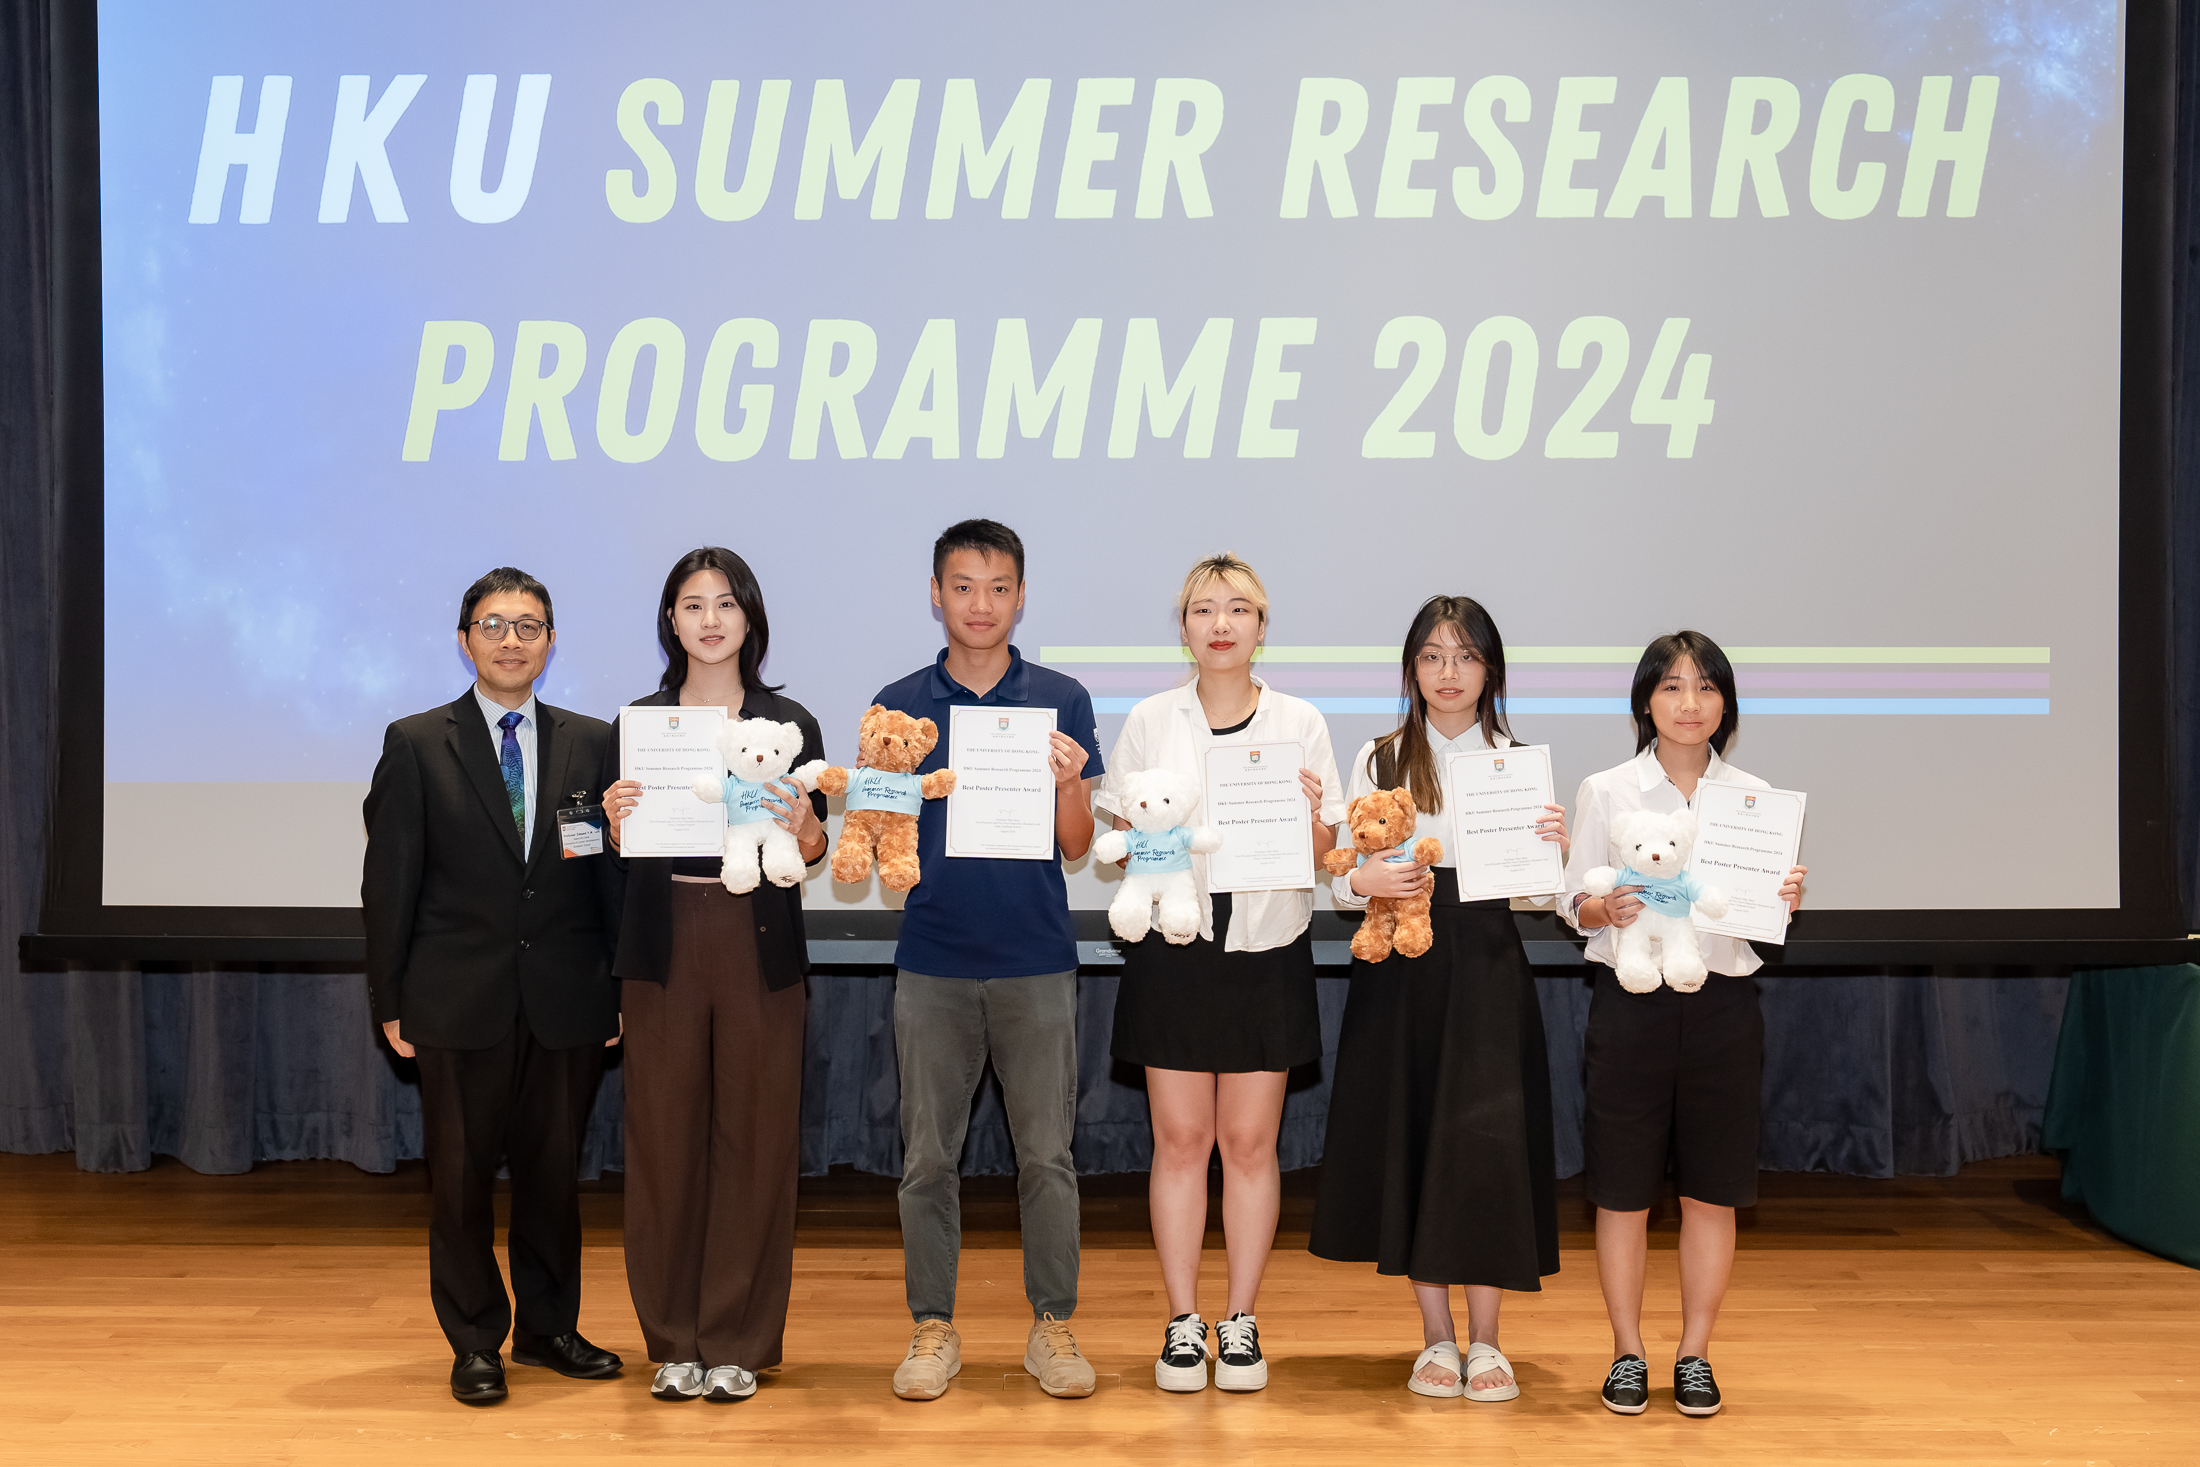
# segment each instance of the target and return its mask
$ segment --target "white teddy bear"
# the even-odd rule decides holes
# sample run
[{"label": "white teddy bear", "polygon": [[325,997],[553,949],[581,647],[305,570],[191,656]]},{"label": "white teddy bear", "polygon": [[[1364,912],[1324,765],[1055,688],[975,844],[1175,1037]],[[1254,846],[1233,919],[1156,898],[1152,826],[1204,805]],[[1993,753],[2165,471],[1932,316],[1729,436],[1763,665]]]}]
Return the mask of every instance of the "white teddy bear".
[{"label": "white teddy bear", "polygon": [[[1101,833],[1092,850],[1097,861],[1111,862],[1128,858],[1127,872],[1109,908],[1110,927],[1124,941],[1140,941],[1154,925],[1170,943],[1189,944],[1200,934],[1201,910],[1191,868],[1191,854],[1213,852],[1223,843],[1220,831],[1186,824],[1201,795],[1196,782],[1169,770],[1151,770],[1125,776],[1117,799],[1118,811],[1133,828]],[[1158,921],[1153,910],[1158,901]]]},{"label": "white teddy bear", "polygon": [[805,793],[815,790],[825,761],[816,759],[796,770],[791,767],[802,746],[803,735],[798,725],[759,719],[729,720],[719,733],[718,750],[730,773],[720,777],[701,776],[692,785],[696,798],[725,806],[727,824],[721,881],[732,894],[745,894],[757,888],[760,874],[780,887],[792,887],[801,880],[805,869],[794,835],[780,826],[766,796],[784,808],[790,799],[784,784],[791,781]]},{"label": "white teddy bear", "polygon": [[1643,909],[1634,922],[1615,931],[1616,977],[1625,990],[1636,993],[1653,992],[1662,980],[1681,993],[1700,990],[1707,976],[1692,915],[1698,909],[1711,921],[1723,917],[1729,908],[1726,893],[1685,871],[1698,830],[1693,815],[1685,811],[1669,814],[1644,809],[1622,815],[1613,822],[1612,845],[1622,865],[1594,867],[1583,879],[1588,894],[1604,898],[1620,886],[1639,886]]}]

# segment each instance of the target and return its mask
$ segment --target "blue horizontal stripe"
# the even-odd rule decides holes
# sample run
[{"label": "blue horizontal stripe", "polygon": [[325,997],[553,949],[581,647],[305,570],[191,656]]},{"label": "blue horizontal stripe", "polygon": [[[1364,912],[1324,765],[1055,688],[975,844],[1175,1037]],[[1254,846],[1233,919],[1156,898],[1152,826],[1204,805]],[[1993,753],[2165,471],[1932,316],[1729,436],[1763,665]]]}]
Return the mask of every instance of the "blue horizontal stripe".
[{"label": "blue horizontal stripe", "polygon": [[[2051,702],[2044,698],[1796,698],[1742,698],[1740,712],[1752,716],[1785,715],[1885,716],[1902,715],[1978,716],[1987,715],[2046,716]],[[1630,707],[1626,698],[1566,697],[1522,697],[1505,699],[1505,711],[1510,715],[1627,715]],[[1400,717],[1405,705],[1392,697],[1313,697],[1306,700],[1324,714]],[[1144,699],[1129,697],[1099,697],[1092,699],[1095,714],[1126,714]]]}]

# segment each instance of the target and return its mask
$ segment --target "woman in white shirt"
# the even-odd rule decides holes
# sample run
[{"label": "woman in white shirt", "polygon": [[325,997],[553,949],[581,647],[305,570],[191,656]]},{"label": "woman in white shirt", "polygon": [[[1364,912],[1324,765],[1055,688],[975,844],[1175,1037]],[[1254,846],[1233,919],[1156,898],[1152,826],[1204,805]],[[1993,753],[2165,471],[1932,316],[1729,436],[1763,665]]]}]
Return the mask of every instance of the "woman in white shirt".
[{"label": "woman in white shirt", "polygon": [[[1502,1290],[1539,1291],[1541,1277],[1559,1271],[1552,1107],[1545,1036],[1534,979],[1507,900],[1461,901],[1452,818],[1444,803],[1443,761],[1453,750],[1510,746],[1503,711],[1505,665],[1502,638],[1485,609],[1469,597],[1437,596],[1418,611],[1402,649],[1405,720],[1397,731],[1364,744],[1352,763],[1349,798],[1403,786],[1420,814],[1412,840],[1433,835],[1445,848],[1437,869],[1370,856],[1332,885],[1340,908],[1364,907],[1371,896],[1431,895],[1432,945],[1417,958],[1395,952],[1379,965],[1355,960],[1335,1068],[1321,1183],[1308,1249],[1326,1259],[1375,1263],[1380,1274],[1408,1277],[1421,1310],[1425,1345],[1406,1384],[1419,1394],[1498,1402],[1520,1394],[1510,1363],[1497,1347]],[[1449,1301],[1453,1285],[1464,1286],[1470,1343],[1463,1360]],[[1567,840],[1561,807],[1553,806],[1538,830],[1563,851]]]},{"label": "woman in white shirt", "polygon": [[[1625,866],[1610,835],[1616,817],[1642,809],[1671,813],[1691,808],[1703,780],[1765,787],[1765,781],[1726,764],[1722,756],[1739,723],[1732,665],[1716,643],[1699,632],[1683,631],[1652,641],[1637,666],[1630,694],[1639,751],[1633,760],[1585,779],[1576,800],[1577,835],[1561,915],[1590,937],[1585,956],[1604,969],[1597,974],[1585,1044],[1585,1192],[1595,1206],[1599,1280],[1614,1333],[1615,1358],[1601,1393],[1604,1405],[1620,1414],[1640,1414],[1648,1404],[1648,1371],[1640,1328],[1648,1212],[1662,1192],[1669,1162],[1679,1200],[1682,1327],[1674,1373],[1676,1407],[1685,1415],[1709,1416],[1722,1404],[1706,1353],[1734,1260],[1735,1209],[1756,1202],[1764,1028],[1753,974],[1762,962],[1745,940],[1701,933],[1702,957],[1712,976],[1692,994],[1661,985],[1650,993],[1629,993],[1617,982],[1612,928],[1629,926],[1643,910],[1634,885],[1595,898],[1583,888],[1587,872],[1602,865]],[[1792,909],[1799,906],[1805,868],[1796,866],[1780,892]]]},{"label": "woman in white shirt", "polygon": [[[1312,889],[1211,893],[1206,855],[1193,854],[1190,860],[1202,914],[1198,939],[1173,945],[1156,932],[1126,945],[1110,1051],[1117,1060],[1145,1067],[1154,1139],[1149,1206],[1171,1312],[1155,1376],[1162,1389],[1196,1392],[1207,1385],[1209,1352],[1196,1290],[1206,1222],[1208,1159],[1220,1147],[1228,1270],[1228,1315],[1215,1326],[1214,1385],[1225,1390],[1258,1390],[1268,1379],[1253,1308],[1278,1219],[1280,1184],[1277,1142],[1288,1070],[1320,1059],[1322,1048],[1310,938]],[[1268,601],[1259,578],[1248,565],[1225,552],[1197,563],[1178,598],[1180,636],[1198,668],[1193,682],[1142,701],[1128,715],[1095,800],[1124,830],[1122,785],[1129,775],[1159,768],[1175,771],[1202,785],[1207,751],[1218,744],[1298,743],[1305,752],[1300,772],[1316,860],[1331,849],[1343,806],[1326,724],[1310,703],[1273,690],[1250,672],[1253,655],[1266,636]]]}]

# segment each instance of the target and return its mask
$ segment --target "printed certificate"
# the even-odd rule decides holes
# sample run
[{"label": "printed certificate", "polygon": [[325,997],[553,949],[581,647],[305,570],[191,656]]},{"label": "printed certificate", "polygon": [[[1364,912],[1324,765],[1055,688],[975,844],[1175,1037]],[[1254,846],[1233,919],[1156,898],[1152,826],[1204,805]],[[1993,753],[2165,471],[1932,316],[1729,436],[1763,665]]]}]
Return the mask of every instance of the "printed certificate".
[{"label": "printed certificate", "polygon": [[1696,917],[1698,930],[1772,945],[1784,943],[1790,913],[1777,894],[1789,870],[1797,863],[1806,799],[1802,792],[1706,781],[1699,784],[1694,804],[1699,833],[1689,869],[1707,883],[1719,887],[1729,896],[1727,916],[1717,921]]},{"label": "printed certificate", "polygon": [[1314,883],[1311,815],[1298,773],[1305,760],[1304,746],[1297,742],[1216,745],[1209,750],[1205,761],[1203,802],[1193,822],[1222,832],[1222,847],[1206,856],[1207,888],[1211,893],[1311,888]]},{"label": "printed certificate", "polygon": [[950,858],[1054,859],[1055,782],[1049,765],[1050,737],[1057,725],[1053,707],[952,706],[950,710],[948,767],[956,774],[955,788],[947,796],[945,854]]},{"label": "printed certificate", "polygon": [[699,775],[722,779],[726,771],[717,747],[717,736],[729,714],[724,707],[628,706],[619,709],[620,777],[641,784],[641,798],[621,823],[619,852],[628,857],[719,857],[724,851],[726,813],[723,805],[697,799],[692,788]]},{"label": "printed certificate", "polygon": [[1447,757],[1444,768],[1446,809],[1451,815],[1456,848],[1445,853],[1456,869],[1461,901],[1550,895],[1564,890],[1564,862],[1558,843],[1544,840],[1536,829],[1537,822],[1551,817],[1546,805],[1554,804],[1549,746],[1515,745],[1503,749],[1455,751]]}]

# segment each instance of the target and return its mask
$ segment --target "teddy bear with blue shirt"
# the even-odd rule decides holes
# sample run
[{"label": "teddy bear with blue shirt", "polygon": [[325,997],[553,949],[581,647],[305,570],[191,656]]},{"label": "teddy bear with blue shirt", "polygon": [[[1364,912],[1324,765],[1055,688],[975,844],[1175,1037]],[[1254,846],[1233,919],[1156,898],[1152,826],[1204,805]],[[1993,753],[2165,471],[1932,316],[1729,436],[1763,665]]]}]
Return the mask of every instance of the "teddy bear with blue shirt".
[{"label": "teddy bear with blue shirt", "polygon": [[1686,870],[1697,834],[1696,819],[1685,810],[1671,814],[1642,809],[1621,815],[1613,821],[1612,847],[1621,865],[1596,867],[1585,874],[1584,885],[1590,896],[1607,897],[1619,887],[1638,886],[1643,909],[1634,922],[1614,930],[1615,972],[1621,986],[1632,993],[1651,993],[1662,982],[1683,993],[1700,990],[1708,975],[1693,917],[1696,910],[1715,922],[1729,911],[1727,894]]},{"label": "teddy bear with blue shirt", "polygon": [[[1346,821],[1354,843],[1350,849],[1334,849],[1322,858],[1325,871],[1339,877],[1386,851],[1385,862],[1433,867],[1443,859],[1441,842],[1433,837],[1413,838],[1419,812],[1408,789],[1375,790],[1351,802]],[[1350,949],[1354,957],[1369,963],[1381,963],[1394,951],[1408,959],[1425,954],[1433,944],[1432,899],[1427,890],[1408,898],[1370,897]]]},{"label": "teddy bear with blue shirt", "polygon": [[816,759],[796,770],[792,764],[802,749],[803,733],[795,723],[758,719],[727,720],[716,743],[727,772],[720,777],[699,776],[692,787],[697,799],[724,806],[726,822],[721,879],[728,890],[738,896],[755,890],[761,878],[788,888],[802,880],[804,865],[795,836],[777,823],[791,802],[814,790],[825,762]]},{"label": "teddy bear with blue shirt", "polygon": [[1190,856],[1219,850],[1223,837],[1217,830],[1188,823],[1201,795],[1196,782],[1171,770],[1149,770],[1124,776],[1119,793],[1109,801],[1132,828],[1102,833],[1093,845],[1094,858],[1102,862],[1127,861],[1126,873],[1109,908],[1110,927],[1123,941],[1138,942],[1156,927],[1170,944],[1189,944],[1199,935],[1202,914]]}]

